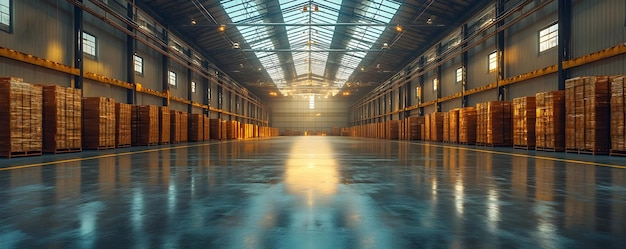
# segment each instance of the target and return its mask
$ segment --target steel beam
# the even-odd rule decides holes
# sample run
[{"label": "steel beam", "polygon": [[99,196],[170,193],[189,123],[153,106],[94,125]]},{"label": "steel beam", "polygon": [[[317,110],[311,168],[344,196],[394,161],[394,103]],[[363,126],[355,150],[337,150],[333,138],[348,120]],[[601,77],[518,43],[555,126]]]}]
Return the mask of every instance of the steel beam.
[{"label": "steel beam", "polygon": [[[127,35],[126,39],[127,53],[127,82],[132,83],[130,84],[135,84],[136,81],[135,76],[135,68],[134,70],[135,63],[134,58],[135,52],[136,42],[133,36]],[[135,88],[131,89],[127,89],[127,104],[135,104],[136,95]],[[127,5],[127,16],[132,19],[134,16],[134,6],[129,2]],[[127,28],[129,31],[134,33],[134,27],[130,25],[127,25]]]},{"label": "steel beam", "polygon": [[500,85],[501,81],[503,81],[505,77],[505,72],[504,65],[505,67],[504,58],[505,40],[504,29],[500,28],[504,26],[504,18],[500,18],[505,14],[505,0],[498,0],[496,7],[496,17],[501,20],[496,23],[496,29],[499,30],[496,36],[497,63],[497,78],[498,100],[503,101],[505,100],[505,86]]},{"label": "steel beam", "polygon": [[558,0],[558,21],[559,19],[558,28],[558,90],[565,90],[565,82],[568,78],[568,74],[567,70],[563,68],[563,63],[570,59],[570,54],[571,24],[572,14],[571,5],[571,1],[567,0]]},{"label": "steel beam", "polygon": [[349,26],[360,26],[383,27],[392,27],[401,26],[402,28],[411,27],[417,27],[421,28],[432,27],[446,27],[446,25],[440,24],[403,24],[381,23],[228,23],[224,24],[217,24],[195,25],[183,25],[183,26],[206,27],[218,27],[222,26],[229,27],[273,27],[277,26],[286,27],[326,27]]},{"label": "steel beam", "polygon": [[384,52],[382,51],[391,52],[405,52],[409,53],[415,50],[399,49],[318,49],[314,50],[302,49],[234,49],[244,52],[287,52],[293,53],[298,52],[315,53],[326,52],[324,53],[331,52],[345,53],[348,52]]},{"label": "steel beam", "polygon": [[[78,89],[82,89],[83,87],[84,72],[83,61],[83,11],[80,7],[76,6],[74,8],[74,32],[75,36],[74,47],[74,66],[79,69],[79,74],[74,77],[74,87]],[[82,3],[82,0],[76,0],[81,3]]]}]

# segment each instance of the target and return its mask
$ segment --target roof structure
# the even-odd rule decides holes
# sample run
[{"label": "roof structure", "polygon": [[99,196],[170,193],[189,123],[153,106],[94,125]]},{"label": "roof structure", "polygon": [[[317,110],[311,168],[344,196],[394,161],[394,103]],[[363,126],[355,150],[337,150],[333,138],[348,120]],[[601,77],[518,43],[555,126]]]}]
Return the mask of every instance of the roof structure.
[{"label": "roof structure", "polygon": [[339,93],[357,98],[388,79],[454,29],[477,10],[484,7],[490,1],[466,0],[225,0],[218,1],[196,0],[177,1],[163,0],[138,0],[139,5],[155,13],[183,37],[199,47],[203,53],[232,78],[261,97],[266,96],[271,92],[288,95],[318,95],[333,96]]}]

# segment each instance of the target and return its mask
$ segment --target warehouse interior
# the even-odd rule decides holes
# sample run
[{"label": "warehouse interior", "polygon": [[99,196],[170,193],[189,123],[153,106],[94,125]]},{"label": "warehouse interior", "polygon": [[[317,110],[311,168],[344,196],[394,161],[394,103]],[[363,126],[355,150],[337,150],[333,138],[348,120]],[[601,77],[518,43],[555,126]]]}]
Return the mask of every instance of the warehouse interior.
[{"label": "warehouse interior", "polygon": [[626,0],[221,0],[38,0],[34,1],[0,0],[0,248],[506,248],[621,248],[626,241]]}]

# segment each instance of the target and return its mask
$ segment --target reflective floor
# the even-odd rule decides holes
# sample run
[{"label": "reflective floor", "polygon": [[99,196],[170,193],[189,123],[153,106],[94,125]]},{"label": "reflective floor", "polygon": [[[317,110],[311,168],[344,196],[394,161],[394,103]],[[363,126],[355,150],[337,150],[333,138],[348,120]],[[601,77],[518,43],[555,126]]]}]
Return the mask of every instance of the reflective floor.
[{"label": "reflective floor", "polygon": [[[103,156],[101,152],[80,153],[83,159],[69,160],[67,155],[28,159],[0,159],[0,248],[625,248],[626,242],[626,162],[624,158],[583,156],[501,149],[494,153],[474,150],[481,147],[457,147],[441,144],[338,137],[282,137],[271,139],[224,142],[153,148],[143,152],[136,149],[121,150],[118,156]],[[598,166],[579,161],[598,161]]]}]

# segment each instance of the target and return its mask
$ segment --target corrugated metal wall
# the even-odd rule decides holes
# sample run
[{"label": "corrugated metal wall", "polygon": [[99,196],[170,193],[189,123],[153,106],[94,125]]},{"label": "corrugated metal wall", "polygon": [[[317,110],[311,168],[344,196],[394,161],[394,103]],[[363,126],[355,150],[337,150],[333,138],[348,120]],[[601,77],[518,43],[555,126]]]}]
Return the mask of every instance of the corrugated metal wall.
[{"label": "corrugated metal wall", "polygon": [[331,131],[335,127],[346,127],[348,123],[348,115],[349,103],[335,98],[315,97],[314,109],[310,109],[308,96],[298,96],[286,98],[278,98],[269,102],[272,120],[271,125],[274,127],[279,127],[282,133],[288,130],[304,132],[307,131]]}]

